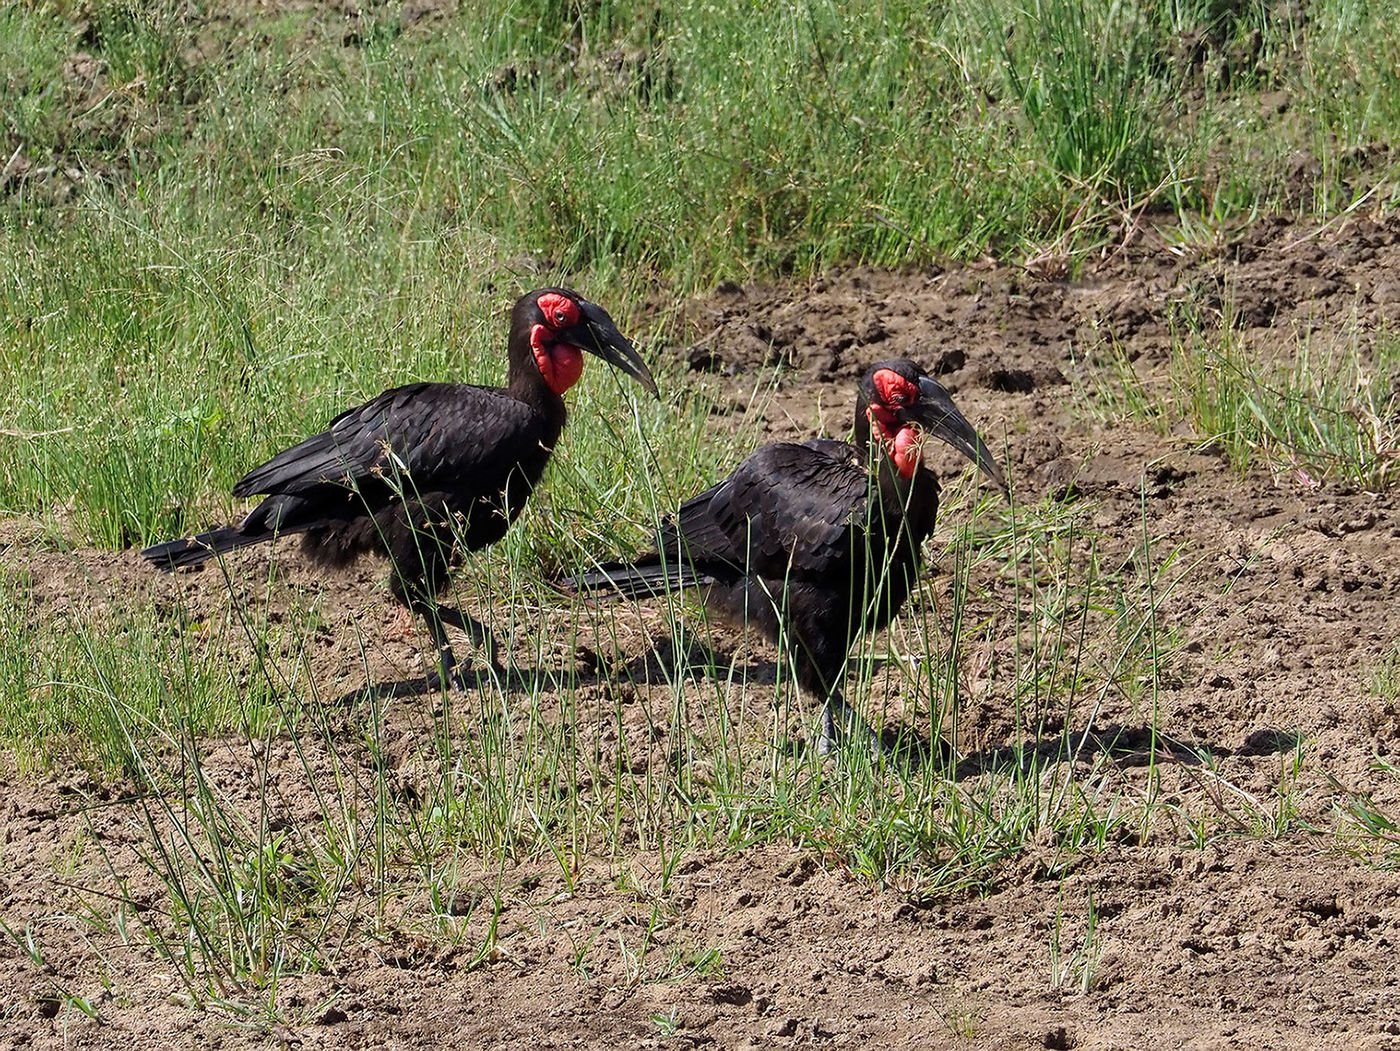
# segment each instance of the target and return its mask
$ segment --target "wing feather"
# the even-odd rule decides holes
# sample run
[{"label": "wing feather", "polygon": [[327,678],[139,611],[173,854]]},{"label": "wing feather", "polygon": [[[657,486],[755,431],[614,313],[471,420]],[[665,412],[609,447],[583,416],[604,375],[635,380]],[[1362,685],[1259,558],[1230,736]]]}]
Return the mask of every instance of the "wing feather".
[{"label": "wing feather", "polygon": [[699,568],[726,566],[730,571],[780,577],[807,572],[829,573],[850,561],[852,530],[863,521],[871,482],[852,445],[819,439],[801,445],[782,443],[763,447],[744,460],[729,478],[683,504],[665,545],[672,557],[683,557]]},{"label": "wing feather", "polygon": [[366,403],[338,415],[324,431],[290,447],[248,473],[233,489],[234,496],[301,493],[326,484],[355,487],[374,479],[406,473],[420,490],[432,489],[435,479],[460,479],[487,465],[488,454],[515,443],[537,440],[532,433],[535,419],[529,408],[499,389],[462,384],[417,383],[388,390]]}]

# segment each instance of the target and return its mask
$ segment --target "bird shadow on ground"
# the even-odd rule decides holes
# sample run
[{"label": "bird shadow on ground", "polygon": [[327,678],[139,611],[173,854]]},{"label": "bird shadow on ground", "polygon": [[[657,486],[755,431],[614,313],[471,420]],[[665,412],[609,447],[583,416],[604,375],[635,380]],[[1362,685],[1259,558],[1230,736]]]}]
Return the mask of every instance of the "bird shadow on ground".
[{"label": "bird shadow on ground", "polygon": [[1239,748],[1177,740],[1146,724],[1131,726],[1113,724],[1097,730],[1069,731],[1039,741],[993,747],[967,756],[956,765],[953,779],[962,780],[988,772],[1018,769],[1024,773],[1043,761],[1072,761],[1103,754],[1123,768],[1169,763],[1204,766],[1232,756],[1253,757],[1280,754],[1297,748],[1303,737],[1296,732],[1263,727],[1248,734]]},{"label": "bird shadow on ground", "polygon": [[[694,638],[687,638],[682,645],[671,635],[654,635],[647,651],[625,662],[610,678],[645,684],[683,679],[694,681],[741,681],[749,684],[776,685],[781,671],[781,661],[763,658],[742,664],[734,652]],[[879,732],[875,746],[883,760],[915,769],[936,758],[949,763],[954,757],[951,746],[941,739],[931,740],[904,724],[885,724]],[[817,702],[803,694],[803,715],[816,724],[821,716]],[[861,658],[868,676],[878,673],[888,661],[884,657]],[[787,750],[801,755],[812,743],[800,737],[787,740]]]},{"label": "bird shadow on ground", "polygon": [[368,701],[379,702],[417,696],[424,696],[437,691],[436,685],[428,678],[423,675],[414,678],[365,684],[354,688],[326,702],[327,708],[350,708],[356,704]]},{"label": "bird shadow on ground", "polygon": [[668,683],[682,678],[694,681],[709,680],[720,681],[733,680],[762,685],[777,683],[779,662],[764,659],[741,664],[735,653],[692,637],[680,643],[671,635],[654,635],[646,651],[613,668],[608,678],[637,684]]},{"label": "bird shadow on ground", "polygon": [[956,754],[951,744],[940,736],[926,737],[909,726],[898,724],[886,724],[879,732],[879,750],[884,761],[899,764],[912,771],[934,762],[950,765],[956,760]]},{"label": "bird shadow on ground", "polygon": [[[454,692],[468,694],[487,690],[534,696],[559,690],[565,686],[576,687],[592,685],[599,681],[599,676],[577,670],[522,669],[511,667],[506,669],[476,668],[459,671],[459,688]],[[405,698],[435,696],[443,692],[440,676],[436,672],[409,678],[368,683],[354,688],[327,702],[327,707],[343,708],[366,702],[380,702]]]},{"label": "bird shadow on ground", "polygon": [[[673,681],[677,678],[723,680],[730,678],[756,683],[776,683],[777,662],[759,661],[741,665],[733,655],[690,638],[682,649],[671,636],[656,636],[646,652],[614,665],[591,656],[569,670],[475,667],[459,670],[461,691],[491,690],[536,695],[540,693],[611,683],[629,683],[640,685]],[[358,703],[434,695],[442,691],[440,676],[435,673],[370,683],[355,687],[326,703],[328,707],[348,707]]]}]

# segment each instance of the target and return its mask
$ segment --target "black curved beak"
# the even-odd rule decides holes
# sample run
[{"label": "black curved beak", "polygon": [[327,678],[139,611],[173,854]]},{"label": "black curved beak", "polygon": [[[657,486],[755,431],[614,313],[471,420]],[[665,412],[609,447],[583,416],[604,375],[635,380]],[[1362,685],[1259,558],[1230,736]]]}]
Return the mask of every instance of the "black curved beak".
[{"label": "black curved beak", "polygon": [[583,350],[594,354],[633,378],[659,399],[659,393],[655,381],[646,365],[631,343],[620,332],[611,318],[603,308],[591,302],[580,301],[582,318],[578,324],[559,333],[560,339]]},{"label": "black curved beak", "polygon": [[1004,494],[1008,491],[1005,480],[998,465],[974,428],[958,410],[947,391],[927,375],[919,378],[920,397],[917,403],[900,412],[901,416],[917,424],[926,432],[941,439],[962,453],[993,481]]}]

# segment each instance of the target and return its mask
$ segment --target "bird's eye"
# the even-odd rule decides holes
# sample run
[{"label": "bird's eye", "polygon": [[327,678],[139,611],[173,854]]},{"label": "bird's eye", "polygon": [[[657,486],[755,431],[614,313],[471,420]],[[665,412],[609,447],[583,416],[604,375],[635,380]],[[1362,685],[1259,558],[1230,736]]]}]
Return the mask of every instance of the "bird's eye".
[{"label": "bird's eye", "polygon": [[894,370],[886,368],[881,368],[876,370],[871,378],[872,392],[872,400],[877,401],[891,409],[903,409],[915,403],[918,399],[918,393],[912,382]]},{"label": "bird's eye", "polygon": [[537,305],[544,323],[556,328],[562,328],[577,322],[579,315],[579,307],[574,301],[559,292],[548,291],[538,296]]}]

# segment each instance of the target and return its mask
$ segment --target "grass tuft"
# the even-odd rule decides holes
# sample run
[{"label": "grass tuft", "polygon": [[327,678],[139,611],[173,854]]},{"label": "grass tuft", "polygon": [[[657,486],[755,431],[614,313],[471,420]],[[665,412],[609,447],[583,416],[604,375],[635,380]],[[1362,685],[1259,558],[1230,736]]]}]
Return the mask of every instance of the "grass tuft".
[{"label": "grass tuft", "polygon": [[1387,330],[1364,342],[1358,329],[1337,342],[1316,331],[1299,332],[1292,360],[1279,363],[1256,352],[1233,319],[1228,305],[1215,329],[1196,319],[1187,320],[1173,340],[1170,368],[1160,383],[1149,385],[1114,343],[1103,348],[1108,368],[1087,373],[1077,392],[1088,412],[1103,418],[1145,420],[1165,435],[1178,434],[1178,424],[1185,422],[1199,446],[1218,449],[1241,474],[1258,465],[1306,490],[1327,482],[1350,483],[1378,493],[1400,482],[1400,339]]}]

